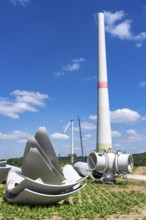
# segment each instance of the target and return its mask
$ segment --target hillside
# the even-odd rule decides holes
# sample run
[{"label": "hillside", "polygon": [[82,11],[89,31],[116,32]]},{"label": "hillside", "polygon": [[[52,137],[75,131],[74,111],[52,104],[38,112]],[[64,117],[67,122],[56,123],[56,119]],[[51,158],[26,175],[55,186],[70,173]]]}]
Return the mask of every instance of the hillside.
[{"label": "hillside", "polygon": [[145,153],[137,154],[133,154],[134,164],[135,167],[144,166],[146,166],[146,151]]}]

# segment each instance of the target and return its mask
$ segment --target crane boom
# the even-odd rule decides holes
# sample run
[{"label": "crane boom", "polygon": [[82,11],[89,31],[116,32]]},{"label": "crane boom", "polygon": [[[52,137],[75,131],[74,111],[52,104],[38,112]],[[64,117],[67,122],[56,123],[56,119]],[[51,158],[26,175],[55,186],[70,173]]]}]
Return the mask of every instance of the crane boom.
[{"label": "crane boom", "polygon": [[81,125],[80,119],[78,115],[79,128],[80,139],[81,149],[82,157],[84,157],[83,148],[82,136]]}]

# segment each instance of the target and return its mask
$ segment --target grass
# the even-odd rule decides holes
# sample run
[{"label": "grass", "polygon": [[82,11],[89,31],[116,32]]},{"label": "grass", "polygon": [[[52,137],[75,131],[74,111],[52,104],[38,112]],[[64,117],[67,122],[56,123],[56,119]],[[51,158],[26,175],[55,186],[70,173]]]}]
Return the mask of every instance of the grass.
[{"label": "grass", "polygon": [[5,201],[5,185],[1,185],[0,192],[0,220],[12,220],[16,219],[20,220],[43,220],[43,219],[47,220],[54,219],[71,220],[76,219],[74,220],[81,219],[105,219],[115,214],[128,214],[143,207],[146,203],[146,194],[139,188],[144,188],[146,192],[146,183],[137,181],[134,182],[130,181],[127,184],[124,180],[119,180],[117,184],[109,185],[104,184],[96,183],[89,179],[85,181],[88,183],[81,191],[61,202],[50,206],[34,206],[24,205],[22,206],[18,205],[10,204]]}]

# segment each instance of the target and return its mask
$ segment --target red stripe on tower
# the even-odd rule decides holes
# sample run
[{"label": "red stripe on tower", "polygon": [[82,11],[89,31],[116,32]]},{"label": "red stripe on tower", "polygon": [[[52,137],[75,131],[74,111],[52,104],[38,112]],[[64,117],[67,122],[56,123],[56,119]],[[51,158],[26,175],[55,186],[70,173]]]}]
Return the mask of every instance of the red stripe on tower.
[{"label": "red stripe on tower", "polygon": [[108,83],[105,81],[100,81],[102,82],[98,82],[98,88],[108,88]]}]

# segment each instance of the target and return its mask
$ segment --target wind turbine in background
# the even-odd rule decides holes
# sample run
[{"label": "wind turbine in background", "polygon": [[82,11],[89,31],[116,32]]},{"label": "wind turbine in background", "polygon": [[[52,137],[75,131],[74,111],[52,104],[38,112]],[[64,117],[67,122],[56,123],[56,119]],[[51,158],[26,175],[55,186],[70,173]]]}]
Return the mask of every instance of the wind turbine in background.
[{"label": "wind turbine in background", "polygon": [[72,135],[72,139],[71,137],[72,140],[71,145],[71,163],[74,163],[74,125],[73,127],[74,119],[72,118],[70,118],[70,120],[65,129],[63,133],[64,134],[65,134],[71,124]]}]

